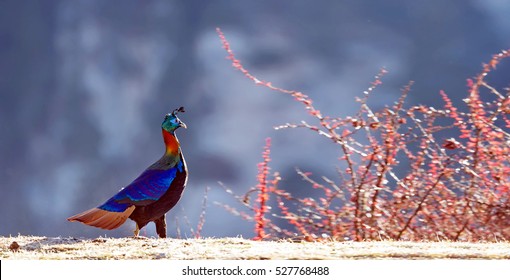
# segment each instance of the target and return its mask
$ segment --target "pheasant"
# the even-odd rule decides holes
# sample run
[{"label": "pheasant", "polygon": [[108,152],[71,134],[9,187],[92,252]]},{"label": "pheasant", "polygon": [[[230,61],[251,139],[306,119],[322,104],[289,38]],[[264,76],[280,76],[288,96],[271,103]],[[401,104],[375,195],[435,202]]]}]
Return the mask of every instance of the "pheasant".
[{"label": "pheasant", "polygon": [[179,142],[174,132],[180,127],[186,128],[186,125],[176,116],[180,112],[185,112],[182,106],[171,113],[166,115],[162,124],[162,132],[166,149],[164,154],[160,159],[150,166],[137,178],[101,205],[68,218],[72,222],[77,221],[92,226],[104,229],[111,230],[119,227],[129,218],[137,224],[134,233],[135,237],[139,235],[139,230],[150,222],[154,222],[158,236],[162,238],[166,238],[166,223],[165,214],[174,207],[181,197],[186,185],[188,175],[186,163],[182,154]]}]

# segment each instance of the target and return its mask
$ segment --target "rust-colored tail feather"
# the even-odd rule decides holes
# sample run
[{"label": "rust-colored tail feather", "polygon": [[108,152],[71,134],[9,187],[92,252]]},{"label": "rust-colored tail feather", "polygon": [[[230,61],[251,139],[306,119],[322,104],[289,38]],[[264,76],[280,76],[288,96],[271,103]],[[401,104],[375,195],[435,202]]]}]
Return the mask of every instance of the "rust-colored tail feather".
[{"label": "rust-colored tail feather", "polygon": [[135,209],[135,206],[131,206],[123,212],[111,212],[97,208],[93,208],[84,212],[80,213],[68,218],[69,221],[74,222],[76,221],[84,223],[84,224],[100,228],[110,230],[117,228],[122,225]]}]

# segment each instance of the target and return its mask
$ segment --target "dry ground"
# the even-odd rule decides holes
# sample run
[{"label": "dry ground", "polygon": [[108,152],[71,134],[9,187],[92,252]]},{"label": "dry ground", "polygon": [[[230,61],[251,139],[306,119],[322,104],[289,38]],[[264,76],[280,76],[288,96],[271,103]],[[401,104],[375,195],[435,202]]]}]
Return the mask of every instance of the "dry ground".
[{"label": "dry ground", "polygon": [[255,241],[239,238],[176,239],[136,238],[106,238],[88,239],[53,237],[21,236],[14,237],[0,237],[0,259],[173,259],[177,260],[196,259],[226,259],[230,260],[259,259],[385,259],[389,258],[408,259],[510,259],[510,242],[478,243],[456,242],[401,242],[389,241],[367,242],[323,242]]}]

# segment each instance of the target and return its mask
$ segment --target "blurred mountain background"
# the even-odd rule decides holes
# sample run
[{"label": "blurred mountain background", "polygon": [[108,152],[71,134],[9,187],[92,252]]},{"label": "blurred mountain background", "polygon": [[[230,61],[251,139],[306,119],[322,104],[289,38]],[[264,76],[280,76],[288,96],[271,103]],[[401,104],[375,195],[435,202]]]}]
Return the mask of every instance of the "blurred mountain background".
[{"label": "blurred mountain background", "polygon": [[[317,108],[327,115],[345,116],[357,110],[354,97],[362,94],[382,66],[389,71],[370,102],[376,108],[393,103],[409,80],[415,81],[409,102],[442,106],[438,91],[444,89],[459,106],[466,93],[465,81],[480,71],[482,62],[489,61],[490,55],[510,47],[510,2],[503,0],[356,1],[338,0],[247,1],[85,0],[68,1],[0,0],[0,235],[106,236],[130,236],[134,227],[131,220],[119,229],[109,232],[66,221],[66,217],[100,204],[136,177],[164,153],[160,125],[165,114],[180,106],[188,111],[180,117],[189,127],[177,131],[191,174],[182,201],[167,215],[170,236],[175,237],[178,226],[183,236],[191,236],[186,220],[194,227],[199,218],[205,187],[210,187],[203,236],[253,236],[253,225],[215,205],[214,201],[233,206],[239,206],[217,183],[222,182],[240,194],[256,184],[257,167],[266,136],[273,139],[271,168],[282,173],[284,187],[295,193],[305,192],[310,187],[295,174],[295,167],[336,180],[337,159],[341,154],[337,146],[305,130],[273,130],[274,126],[309,118],[300,105],[287,96],[256,86],[231,67],[215,31],[216,26],[222,28],[238,57],[253,74],[280,87],[302,91],[314,99]],[[506,62],[493,78],[496,87],[507,87],[509,68]],[[141,234],[156,235],[152,223]]]}]

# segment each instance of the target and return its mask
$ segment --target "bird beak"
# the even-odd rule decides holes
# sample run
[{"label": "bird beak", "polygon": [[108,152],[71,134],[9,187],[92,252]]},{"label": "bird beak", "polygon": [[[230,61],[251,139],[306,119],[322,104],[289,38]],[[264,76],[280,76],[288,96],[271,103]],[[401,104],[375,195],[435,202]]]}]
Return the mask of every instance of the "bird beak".
[{"label": "bird beak", "polygon": [[185,123],[179,120],[179,126],[185,128],[183,129],[187,129],[187,127]]}]

